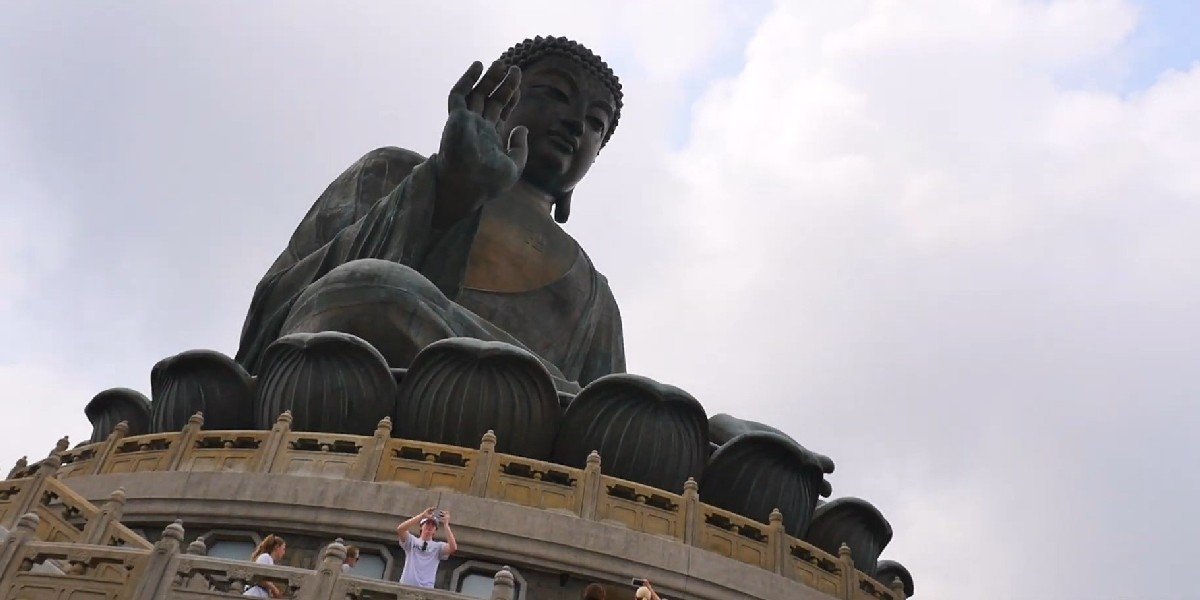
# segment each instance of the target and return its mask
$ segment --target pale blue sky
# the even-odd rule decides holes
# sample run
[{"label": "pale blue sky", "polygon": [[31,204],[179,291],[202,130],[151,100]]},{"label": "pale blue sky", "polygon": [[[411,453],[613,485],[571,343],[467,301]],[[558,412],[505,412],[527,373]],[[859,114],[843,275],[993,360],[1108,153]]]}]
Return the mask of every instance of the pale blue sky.
[{"label": "pale blue sky", "polygon": [[1200,58],[1200,3],[1196,0],[1154,0],[1139,4],[1142,10],[1138,28],[1128,43],[1131,67],[1124,89],[1130,91],[1145,89],[1155,81],[1162,72],[1168,70],[1186,70]]}]

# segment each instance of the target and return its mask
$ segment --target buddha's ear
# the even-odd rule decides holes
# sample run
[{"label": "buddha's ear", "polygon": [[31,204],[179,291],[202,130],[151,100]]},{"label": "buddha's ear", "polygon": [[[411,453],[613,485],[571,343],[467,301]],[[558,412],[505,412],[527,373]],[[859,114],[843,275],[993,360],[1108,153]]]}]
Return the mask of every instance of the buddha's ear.
[{"label": "buddha's ear", "polygon": [[557,197],[554,209],[554,217],[556,222],[561,223],[566,223],[569,217],[573,191],[567,191]]}]

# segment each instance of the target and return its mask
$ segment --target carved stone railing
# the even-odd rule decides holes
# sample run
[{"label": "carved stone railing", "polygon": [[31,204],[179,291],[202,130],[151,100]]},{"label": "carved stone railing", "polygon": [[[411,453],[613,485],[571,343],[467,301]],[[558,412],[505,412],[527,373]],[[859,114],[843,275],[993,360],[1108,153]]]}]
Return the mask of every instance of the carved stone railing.
[{"label": "carved stone railing", "polygon": [[117,489],[103,506],[98,507],[80,496],[56,477],[62,462],[57,455],[52,455],[32,468],[27,477],[0,482],[0,525],[10,530],[17,524],[18,516],[29,513],[38,516],[36,538],[46,542],[83,543],[96,545],[147,549],[151,547],[147,541],[120,523],[125,499],[124,490]]},{"label": "carved stone railing", "polygon": [[[285,411],[270,431],[204,431],[202,414],[195,414],[181,432],[126,437],[126,428],[118,425],[106,441],[66,450],[62,443],[48,460],[66,463],[54,473],[64,479],[87,474],[169,471],[254,472],[403,484],[419,488],[457,492],[536,508],[573,514],[581,518],[618,525],[636,531],[674,539],[778,574],[838,598],[849,600],[905,600],[902,586],[880,584],[855,568],[847,550],[838,557],[785,533],[784,516],[776,509],[767,524],[700,502],[700,490],[694,480],[689,480],[680,494],[601,474],[601,457],[593,451],[584,470],[496,452],[496,436],[489,430],[478,449],[391,438],[392,421],[383,418],[373,436],[292,432],[290,413]],[[0,483],[0,526],[7,526],[16,515],[29,511],[32,505],[13,504],[13,499],[42,467],[19,464],[10,474],[10,480]]]},{"label": "carved stone railing", "polygon": [[[274,584],[286,598],[297,600],[462,600],[467,596],[440,590],[423,589],[345,575],[342,569],[347,549],[339,540],[326,547],[315,569],[311,570],[207,557],[203,555],[204,547],[198,540],[183,550],[184,529],[178,520],[164,530],[160,541],[151,547],[137,548],[62,542],[46,542],[38,539],[39,516],[31,512],[20,517],[14,529],[0,547],[0,598],[98,598],[128,600],[194,600],[241,597],[247,586],[264,581]],[[491,600],[513,600],[514,585],[511,573],[505,568],[496,573]]]}]

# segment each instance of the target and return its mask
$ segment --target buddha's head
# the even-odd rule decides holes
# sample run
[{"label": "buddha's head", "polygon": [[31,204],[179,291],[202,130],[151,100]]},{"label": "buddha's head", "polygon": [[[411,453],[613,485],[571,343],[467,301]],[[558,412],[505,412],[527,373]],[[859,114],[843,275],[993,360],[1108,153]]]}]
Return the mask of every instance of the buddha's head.
[{"label": "buddha's head", "polygon": [[618,78],[601,58],[582,45],[563,37],[539,37],[522,41],[508,50],[497,60],[502,64],[521,67],[520,99],[503,125],[502,134],[506,137],[515,126],[522,125],[529,129],[529,158],[521,178],[556,197],[555,220],[565,222],[569,216],[571,192],[587,173],[601,148],[606,144],[617,124],[622,106],[622,92]]}]

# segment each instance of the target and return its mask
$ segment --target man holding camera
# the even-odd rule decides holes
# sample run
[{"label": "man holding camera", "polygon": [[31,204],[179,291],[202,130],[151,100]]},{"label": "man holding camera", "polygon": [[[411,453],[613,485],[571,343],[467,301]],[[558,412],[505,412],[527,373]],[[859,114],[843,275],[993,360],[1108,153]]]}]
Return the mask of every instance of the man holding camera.
[{"label": "man holding camera", "polygon": [[[397,528],[400,545],[406,556],[403,571],[398,583],[425,588],[433,588],[439,563],[457,551],[457,544],[450,526],[450,515],[448,511],[431,507],[402,523]],[[433,537],[438,528],[445,527],[446,542],[434,541]],[[420,532],[418,536],[411,535],[410,530],[415,525],[420,525]]]}]

